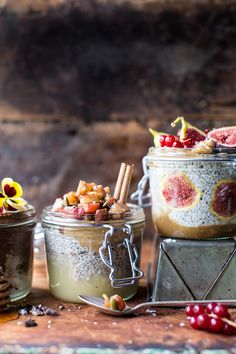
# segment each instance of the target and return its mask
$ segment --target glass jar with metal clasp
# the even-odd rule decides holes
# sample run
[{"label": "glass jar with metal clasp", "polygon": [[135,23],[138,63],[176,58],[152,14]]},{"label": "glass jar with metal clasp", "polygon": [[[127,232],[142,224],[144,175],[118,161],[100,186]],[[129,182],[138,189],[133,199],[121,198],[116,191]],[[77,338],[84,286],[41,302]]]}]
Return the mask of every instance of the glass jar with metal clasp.
[{"label": "glass jar with metal clasp", "polygon": [[80,302],[78,295],[102,296],[103,292],[109,296],[118,294],[125,299],[131,298],[138,291],[138,282],[144,273],[140,270],[140,263],[142,242],[144,225],[144,213],[142,208],[134,205],[129,205],[129,211],[125,213],[118,219],[112,219],[104,223],[89,222],[85,220],[80,220],[74,219],[65,214],[51,211],[51,207],[45,208],[43,212],[43,225],[45,236],[45,241],[48,273],[50,290],[53,296],[64,301],[76,302]]},{"label": "glass jar with metal clasp", "polygon": [[13,301],[21,299],[28,295],[31,289],[32,277],[33,250],[34,232],[36,224],[36,213],[34,208],[31,205],[26,211],[11,211],[0,216],[0,239],[1,243],[0,252],[0,268],[10,285],[10,289],[9,293],[11,301]]},{"label": "glass jar with metal clasp", "polygon": [[[143,167],[144,175],[138,185],[138,189],[131,197],[132,200],[137,200],[141,207],[151,206],[153,223],[158,234],[163,237],[167,237],[189,239],[207,239],[227,237],[231,237],[236,235],[236,149],[215,149],[212,154],[198,154],[192,149],[178,149],[172,148],[170,149],[150,147],[147,155],[143,159]],[[150,184],[150,191],[146,192],[148,188]]]}]

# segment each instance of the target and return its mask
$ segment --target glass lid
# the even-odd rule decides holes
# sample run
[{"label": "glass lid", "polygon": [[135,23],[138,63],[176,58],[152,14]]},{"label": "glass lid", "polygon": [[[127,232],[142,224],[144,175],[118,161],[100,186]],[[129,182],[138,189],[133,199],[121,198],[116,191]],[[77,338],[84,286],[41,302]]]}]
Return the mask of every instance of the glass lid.
[{"label": "glass lid", "polygon": [[236,162],[236,148],[217,148],[213,149],[212,153],[206,154],[202,154],[198,153],[193,149],[170,148],[150,147],[147,154],[146,158],[153,161],[158,160],[169,161],[170,159],[179,160],[202,161],[217,161]]},{"label": "glass lid", "polygon": [[145,219],[144,211],[141,207],[134,204],[127,204],[130,210],[121,214],[115,214],[107,220],[101,221],[88,220],[84,216],[78,219],[79,218],[70,214],[66,214],[65,212],[55,212],[51,210],[52,206],[46,207],[43,211],[42,220],[43,218],[43,224],[51,224],[60,226],[79,227],[88,227],[101,226],[105,224],[110,224],[114,226],[120,224],[128,223],[132,225],[144,221]]}]

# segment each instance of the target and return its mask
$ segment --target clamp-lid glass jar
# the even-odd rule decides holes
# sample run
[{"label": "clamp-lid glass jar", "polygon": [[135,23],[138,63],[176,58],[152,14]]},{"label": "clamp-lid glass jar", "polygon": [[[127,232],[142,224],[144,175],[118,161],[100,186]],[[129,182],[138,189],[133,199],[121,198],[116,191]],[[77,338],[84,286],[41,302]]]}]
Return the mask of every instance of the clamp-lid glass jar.
[{"label": "clamp-lid glass jar", "polygon": [[236,153],[233,151],[227,152],[227,150],[209,154],[197,154],[191,149],[176,149],[154,148],[152,147],[144,158],[143,162],[144,176],[139,185],[139,190],[135,193],[141,206],[148,196],[144,196],[144,190],[149,179],[153,223],[158,234],[165,237],[200,239],[231,237],[236,235]]},{"label": "clamp-lid glass jar", "polygon": [[43,226],[45,234],[45,241],[48,273],[50,290],[53,296],[64,301],[76,302],[80,302],[78,295],[102,296],[105,293],[110,296],[116,293],[127,299],[132,297],[138,291],[138,280],[143,274],[139,268],[140,264],[141,251],[144,223],[144,213],[142,208],[134,205],[129,205],[129,212],[124,213],[121,219],[111,219],[104,224],[92,221],[79,220],[69,217],[65,214],[51,211],[51,207],[45,208],[43,212]]},{"label": "clamp-lid glass jar", "polygon": [[32,280],[33,243],[34,237],[34,229],[36,224],[35,217],[35,209],[29,205],[29,210],[5,213],[0,216],[0,238],[1,242],[0,253],[0,267],[5,274],[11,286],[10,289],[10,297],[12,301],[20,299],[26,296],[30,292]]}]

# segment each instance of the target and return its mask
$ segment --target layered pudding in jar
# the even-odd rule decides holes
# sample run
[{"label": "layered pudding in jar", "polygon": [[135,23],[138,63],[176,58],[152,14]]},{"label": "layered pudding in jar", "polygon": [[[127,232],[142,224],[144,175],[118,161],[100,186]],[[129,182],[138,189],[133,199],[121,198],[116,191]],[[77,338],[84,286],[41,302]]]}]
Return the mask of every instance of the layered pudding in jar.
[{"label": "layered pudding in jar", "polygon": [[[155,136],[155,147],[149,149],[149,153],[145,158],[145,163],[148,169],[152,206],[152,214],[154,225],[159,235],[166,237],[200,239],[231,237],[236,235],[236,149],[232,146],[227,146],[227,128],[224,136],[225,140],[223,146],[211,138],[214,134],[202,132],[182,119],[186,133],[181,138],[181,129],[177,136],[166,134],[166,138],[162,138],[164,133]],[[232,142],[232,135],[236,134],[236,127],[230,127],[229,138]],[[219,131],[221,138],[223,133]],[[216,137],[218,132],[215,130]],[[184,144],[185,140],[188,144]]]},{"label": "layered pudding in jar", "polygon": [[[126,299],[130,298],[138,291],[138,280],[130,281],[133,275],[132,267],[125,239],[131,240],[131,248],[135,247],[134,258],[136,253],[135,267],[139,268],[144,224],[144,214],[142,208],[122,202],[112,196],[109,188],[98,184],[80,181],[77,189],[66,194],[55,201],[54,205],[44,209],[43,216],[43,224],[45,235],[45,241],[50,290],[53,296],[64,301],[80,302],[78,295],[88,295],[101,297],[104,293],[110,296],[118,294]],[[112,253],[112,263],[109,254],[107,240]],[[111,279],[111,262],[114,271]],[[125,285],[122,279],[129,279]],[[101,259],[102,254],[106,262]]]},{"label": "layered pudding in jar", "polygon": [[22,198],[23,191],[19,183],[15,182],[10,178],[4,178],[1,183],[0,200],[0,225],[1,233],[0,237],[1,241],[0,254],[0,268],[1,276],[9,283],[8,292],[9,299],[12,301],[20,299],[24,297],[30,292],[32,280],[33,245],[34,235],[34,229],[36,224],[35,219],[35,209]]}]

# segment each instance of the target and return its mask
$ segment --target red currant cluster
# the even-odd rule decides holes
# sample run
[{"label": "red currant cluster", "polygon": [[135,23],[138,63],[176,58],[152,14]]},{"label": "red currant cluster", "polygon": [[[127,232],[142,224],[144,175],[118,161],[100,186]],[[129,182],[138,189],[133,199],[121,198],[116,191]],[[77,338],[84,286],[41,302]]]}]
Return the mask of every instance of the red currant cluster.
[{"label": "red currant cluster", "polygon": [[183,148],[184,146],[184,145],[179,139],[179,138],[171,134],[167,135],[161,135],[159,139],[160,146],[163,147],[168,147]]},{"label": "red currant cluster", "polygon": [[236,322],[233,322],[229,313],[228,308],[226,305],[218,303],[212,303],[208,303],[206,307],[202,305],[198,304],[194,305],[188,305],[186,308],[186,315],[188,316],[190,324],[192,328],[200,330],[205,330],[214,333],[220,333],[229,335],[236,334]]}]

